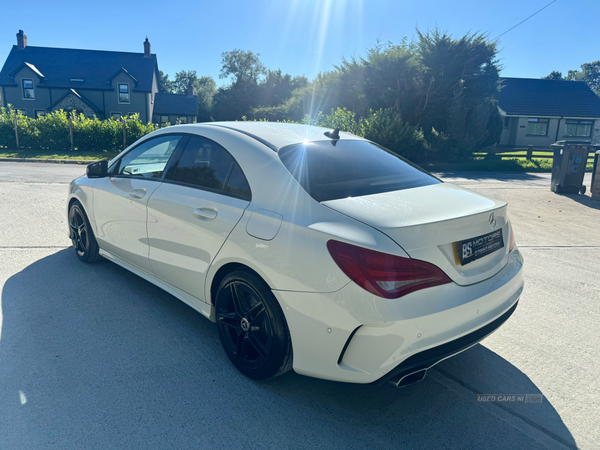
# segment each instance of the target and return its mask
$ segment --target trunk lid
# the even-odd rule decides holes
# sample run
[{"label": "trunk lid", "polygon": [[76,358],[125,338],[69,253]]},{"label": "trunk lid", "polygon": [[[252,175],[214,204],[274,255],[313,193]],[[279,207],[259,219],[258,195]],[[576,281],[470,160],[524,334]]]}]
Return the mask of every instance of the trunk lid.
[{"label": "trunk lid", "polygon": [[[509,229],[506,202],[495,200],[449,183],[442,183],[422,187],[321,202],[327,207],[374,227],[387,235],[403,248],[410,257],[434,264],[444,271],[458,285],[467,285],[479,282],[491,277],[501,270],[508,261]],[[504,246],[497,250],[462,266],[456,258],[453,243],[492,233],[497,230],[501,231]],[[495,227],[490,222],[490,217],[493,212]]]}]

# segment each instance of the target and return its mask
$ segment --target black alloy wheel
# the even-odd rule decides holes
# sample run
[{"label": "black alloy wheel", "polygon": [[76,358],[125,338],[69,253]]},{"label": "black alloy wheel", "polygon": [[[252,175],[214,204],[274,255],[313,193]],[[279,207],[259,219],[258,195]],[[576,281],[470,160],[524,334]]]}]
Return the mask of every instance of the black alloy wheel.
[{"label": "black alloy wheel", "polygon": [[237,271],[228,275],[221,283],[216,296],[216,318],[220,338],[225,351],[235,366],[245,375],[255,379],[266,379],[275,377],[289,370],[292,364],[292,353],[290,336],[285,318],[279,304],[266,284],[259,278],[249,272]]},{"label": "black alloy wheel", "polygon": [[75,201],[71,206],[68,217],[70,230],[70,237],[77,255],[79,259],[85,262],[94,262],[100,259],[99,248],[86,215],[80,203]]}]

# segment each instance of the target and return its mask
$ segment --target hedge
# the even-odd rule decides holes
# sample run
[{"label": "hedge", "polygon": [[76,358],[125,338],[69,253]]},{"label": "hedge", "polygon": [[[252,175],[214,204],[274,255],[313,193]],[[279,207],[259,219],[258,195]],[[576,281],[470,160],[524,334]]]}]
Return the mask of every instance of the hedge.
[{"label": "hedge", "polygon": [[128,146],[143,136],[159,128],[159,126],[151,123],[145,124],[141,123],[138,114],[123,117],[118,120],[112,118],[103,120],[87,118],[82,114],[68,113],[62,110],[50,113],[35,119],[25,116],[10,106],[0,108],[0,147],[12,149],[17,148],[14,120],[16,116],[19,139],[19,148],[41,150],[66,150],[71,149],[71,142],[69,126],[69,118],[71,119],[73,131],[73,147],[77,150],[99,150],[116,151],[123,150],[123,124],[125,124],[126,142]]},{"label": "hedge", "polygon": [[[16,116],[20,148],[40,150],[66,150],[71,148],[69,125],[69,117],[72,121],[74,150],[95,150],[118,151],[123,150],[123,124],[125,125],[127,146],[131,144],[143,136],[159,128],[156,124],[142,124],[137,114],[116,120],[111,118],[104,120],[86,118],[83,114],[68,113],[61,110],[48,114],[37,119],[29,118],[16,111],[10,106],[0,110],[0,147],[14,149],[16,146],[14,121]],[[394,152],[417,162],[426,161],[433,152],[429,143],[425,140],[422,130],[404,122],[394,110],[388,109],[373,111],[359,121],[354,113],[345,109],[339,108],[326,115],[320,112],[315,118],[305,117],[302,123],[343,130],[379,143]]]}]

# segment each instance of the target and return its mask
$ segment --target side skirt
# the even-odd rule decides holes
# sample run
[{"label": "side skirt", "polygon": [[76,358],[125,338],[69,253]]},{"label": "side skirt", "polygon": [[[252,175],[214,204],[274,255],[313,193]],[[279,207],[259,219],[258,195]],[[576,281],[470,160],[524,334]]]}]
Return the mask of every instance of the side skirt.
[{"label": "side skirt", "polygon": [[99,253],[108,260],[126,269],[149,282],[155,285],[182,301],[195,310],[199,312],[207,318],[212,319],[210,318],[215,316],[212,313],[212,305],[207,304],[172,286],[157,278],[153,275],[128,263],[122,259],[100,248]]}]

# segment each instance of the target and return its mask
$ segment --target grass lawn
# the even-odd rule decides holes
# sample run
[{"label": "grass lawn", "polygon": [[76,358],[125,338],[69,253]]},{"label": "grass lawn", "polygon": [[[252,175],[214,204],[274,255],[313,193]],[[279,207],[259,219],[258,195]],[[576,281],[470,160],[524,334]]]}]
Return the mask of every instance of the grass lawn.
[{"label": "grass lawn", "polygon": [[[430,171],[442,172],[447,171],[492,171],[515,172],[552,172],[552,159],[533,158],[530,162],[524,157],[513,157],[509,159],[503,159],[499,157],[493,157],[489,158],[476,156],[471,160],[458,164],[445,164],[439,163],[435,164],[423,165],[424,168]],[[593,167],[593,159],[589,159],[586,168],[586,172],[591,172]]]},{"label": "grass lawn", "polygon": [[37,150],[12,150],[0,148],[0,158],[22,158],[45,159],[79,160],[88,161],[93,161],[105,159],[111,159],[118,154],[117,152],[99,151],[71,151],[67,150],[63,151]]}]

